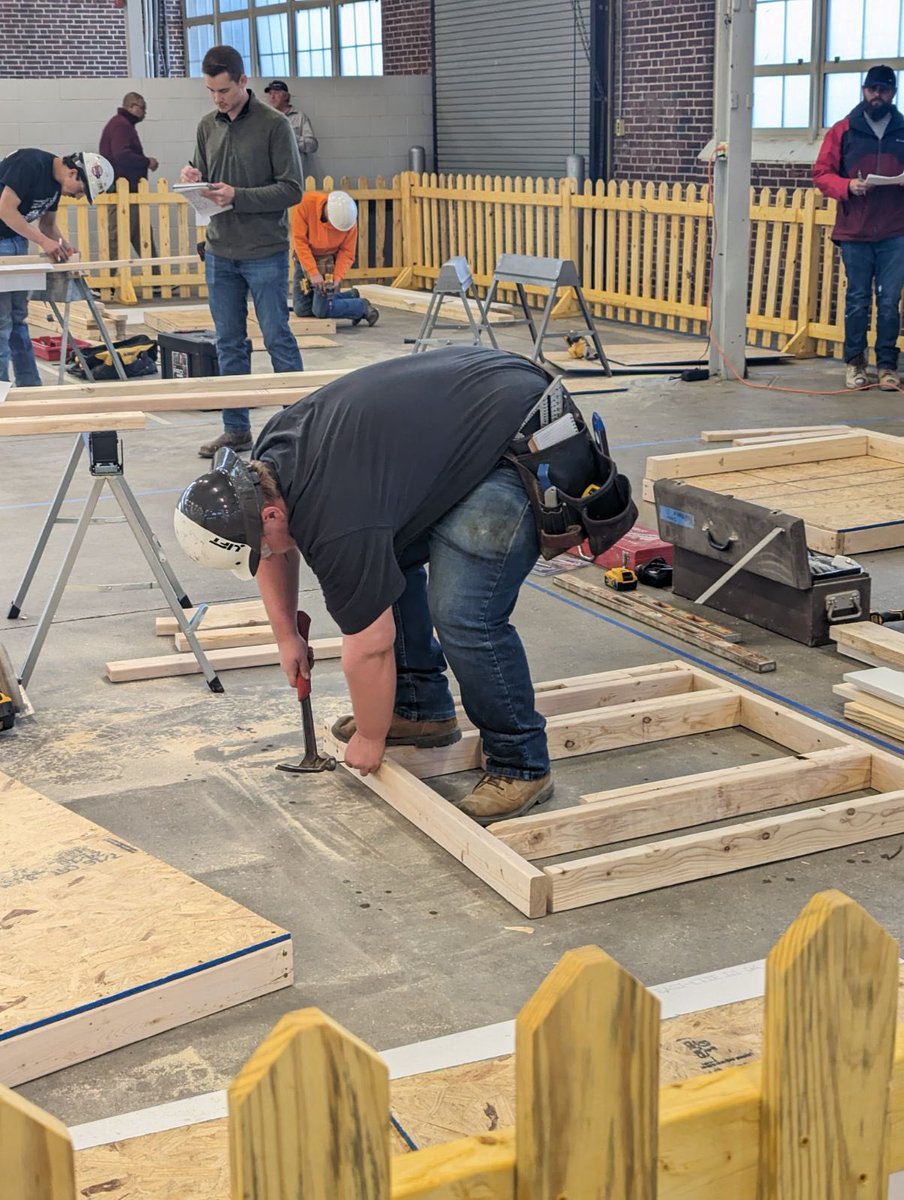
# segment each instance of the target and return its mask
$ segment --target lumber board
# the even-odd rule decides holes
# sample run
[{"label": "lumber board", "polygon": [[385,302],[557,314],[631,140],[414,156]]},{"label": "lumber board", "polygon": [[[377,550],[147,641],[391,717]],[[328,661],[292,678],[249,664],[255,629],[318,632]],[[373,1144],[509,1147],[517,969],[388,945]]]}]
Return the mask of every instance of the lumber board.
[{"label": "lumber board", "polygon": [[[30,256],[23,256],[20,261],[31,267],[53,273],[67,273],[92,274],[100,270],[112,270],[130,268],[142,270],[157,265],[198,264],[197,254],[187,254],[136,259],[119,259],[85,260],[78,258],[59,263],[49,261],[46,257],[36,262],[29,262]],[[11,262],[7,264],[0,264],[0,275],[18,273],[19,267]]]},{"label": "lumber board", "polygon": [[868,621],[862,621],[831,627],[829,633],[839,652],[845,654],[855,651],[868,654],[874,658],[880,660],[880,665],[890,665],[904,670],[904,634]]},{"label": "lumber board", "polygon": [[822,464],[836,458],[866,456],[868,449],[868,438],[865,434],[851,433],[828,438],[808,438],[786,444],[764,447],[743,447],[691,452],[680,454],[651,456],[647,459],[645,474],[648,479],[671,478],[688,479],[730,471],[742,471],[771,466],[814,462]]},{"label": "lumber board", "polygon": [[895,738],[904,742],[904,722],[879,711],[873,704],[864,704],[849,702],[842,707],[845,718],[872,730]]},{"label": "lumber board", "polygon": [[[213,630],[207,631],[201,629],[196,636],[203,649],[214,651],[222,649],[260,646],[276,643],[270,625],[244,627],[236,629]],[[311,647],[320,658],[341,657],[342,637],[319,639],[310,643]],[[191,653],[187,637],[181,632],[174,637],[175,650],[180,653]]]},{"label": "lumber board", "polygon": [[[263,602],[259,597],[248,600],[209,604],[201,623],[201,628],[206,631],[222,628],[270,624]],[[175,617],[169,614],[155,619],[155,633],[159,636],[166,636],[180,632],[180,627]],[[197,608],[190,608],[185,610],[186,619],[191,619],[198,612]]]},{"label": "lumber board", "polygon": [[0,405],[0,437],[23,436],[40,436],[52,434],[104,431],[122,431],[142,429],[146,427],[145,413],[136,411],[114,411],[100,414],[91,412],[78,411],[64,415],[19,415],[7,416]]},{"label": "lumber board", "polygon": [[592,848],[814,800],[823,799],[869,788],[871,775],[869,752],[852,746],[815,752],[802,758],[786,758],[663,780],[584,796],[585,804],[496,823],[489,827],[491,832],[527,858],[535,859]]},{"label": "lumber board", "polygon": [[813,808],[611,852],[545,868],[552,884],[550,911],[555,912],[773,862],[789,859],[904,832],[904,790]]},{"label": "lumber board", "polygon": [[49,421],[55,417],[65,418],[89,412],[95,420],[121,411],[124,404],[140,408],[142,413],[157,412],[204,410],[217,410],[236,407],[257,408],[289,405],[312,394],[318,389],[293,387],[281,390],[209,392],[183,394],[175,391],[168,395],[136,395],[124,394],[87,399],[82,397],[0,403],[0,426],[6,426],[13,418]]},{"label": "lumber board", "polygon": [[213,387],[222,392],[237,391],[241,392],[279,390],[296,387],[310,388],[323,386],[349,373],[349,369],[324,370],[204,377],[193,377],[185,379],[137,379],[71,383],[41,387],[37,396],[33,388],[11,388],[7,397],[8,401],[39,401],[45,399],[67,399],[77,396],[91,397],[117,394],[126,388],[130,396],[181,393],[209,392]]},{"label": "lumber board", "polygon": [[901,731],[904,732],[904,708],[866,692],[851,684],[843,683],[832,686],[833,693],[854,704],[870,710],[890,723],[898,722],[901,726]]},{"label": "lumber board", "polygon": [[[174,654],[108,662],[105,666],[106,677],[113,683],[120,683],[173,677],[200,673],[201,669],[193,654]],[[264,645],[213,650],[206,656],[216,671],[249,667],[278,665],[280,660],[279,649],[275,643],[268,643]],[[312,640],[311,645],[317,658],[324,659],[340,657],[341,651],[341,638]]]},{"label": "lumber board", "polygon": [[[426,314],[433,293],[373,284],[355,284],[361,296],[377,306],[403,310],[422,315]],[[463,303],[458,297],[451,296],[444,298],[440,311],[440,321],[450,320],[467,324],[467,317]],[[511,323],[515,318],[515,310],[511,305],[495,302],[490,317],[490,324],[502,324]],[[473,302],[470,306],[475,321],[480,322],[480,314]]]},{"label": "lumber board", "polygon": [[554,577],[554,585],[622,615],[647,624],[758,673],[776,670],[776,662],[745,648],[729,642],[700,628],[693,619],[686,621],[657,608],[631,604],[632,594],[615,592],[601,585],[575,577],[575,572]]},{"label": "lumber board", "polygon": [[[156,332],[177,333],[213,327],[213,319],[208,307],[204,306],[188,308],[176,307],[144,308],[144,325]],[[335,335],[337,323],[332,319],[303,318],[290,313],[289,320],[290,330],[295,337],[306,335]],[[250,338],[262,341],[264,336],[251,306],[247,320],[247,331]]]},{"label": "lumber board", "polygon": [[0,1081],[13,1086],[287,985],[292,981],[290,935],[273,924],[5,774],[0,774],[0,893],[9,897],[3,924],[3,1004],[0,1008]]},{"label": "lumber board", "polygon": [[602,580],[602,571],[598,568],[588,566],[569,574],[569,578],[604,588],[604,594],[615,610],[634,611],[641,609],[686,623],[695,629],[731,643],[739,643],[742,636],[733,629],[704,617],[696,612],[686,610],[657,597],[648,595],[641,591],[619,592],[606,588]]},{"label": "lumber board", "polygon": [[753,437],[765,437],[769,435],[794,435],[821,434],[827,430],[833,432],[843,432],[850,427],[844,424],[825,424],[817,425],[751,427],[734,429],[708,430],[702,431],[700,437],[704,443],[731,442],[738,438]]},{"label": "lumber board", "polygon": [[844,680],[856,688],[888,702],[901,709],[901,716],[904,717],[904,671],[899,671],[892,668],[878,668],[873,670],[848,672],[844,676]]},{"label": "lumber board", "polygon": [[[550,759],[556,760],[732,727],[739,721],[740,697],[725,688],[667,697],[660,697],[581,712],[573,712],[549,718],[546,729]],[[394,747],[386,752],[418,778],[427,778],[479,768],[482,761],[480,740],[476,730],[465,730],[460,741],[453,746],[426,750],[409,747]]]},{"label": "lumber board", "polygon": [[480,878],[485,881],[527,917],[539,917],[547,912],[548,886],[545,874],[531,865],[387,755],[377,771],[363,778],[344,763],[344,744],[335,740],[327,727],[322,739],[351,776],[366,786]]},{"label": "lumber board", "polygon": [[799,440],[803,436],[811,438],[820,438],[836,436],[839,431],[849,427],[836,426],[838,427],[828,427],[824,430],[812,430],[805,435],[791,433],[764,435],[750,435],[732,438],[732,446],[749,446],[766,445]]}]

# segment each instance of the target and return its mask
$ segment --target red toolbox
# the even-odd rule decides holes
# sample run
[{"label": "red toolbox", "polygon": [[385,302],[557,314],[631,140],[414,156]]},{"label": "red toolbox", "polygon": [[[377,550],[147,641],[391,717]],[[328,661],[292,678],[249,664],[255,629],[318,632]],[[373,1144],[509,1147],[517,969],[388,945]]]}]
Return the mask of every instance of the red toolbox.
[{"label": "red toolbox", "polygon": [[658,532],[636,524],[629,532],[605,552],[593,558],[586,540],[579,546],[567,551],[571,554],[585,559],[605,568],[622,566],[635,570],[641,565],[657,557],[663,558],[667,563],[672,564],[673,558],[673,545],[660,539]]},{"label": "red toolbox", "polygon": [[[36,357],[52,362],[58,362],[60,357],[62,336],[42,335],[31,339]],[[70,347],[73,341],[81,349],[87,348],[91,343],[70,336]],[[70,358],[72,354],[71,348],[69,354]]]}]

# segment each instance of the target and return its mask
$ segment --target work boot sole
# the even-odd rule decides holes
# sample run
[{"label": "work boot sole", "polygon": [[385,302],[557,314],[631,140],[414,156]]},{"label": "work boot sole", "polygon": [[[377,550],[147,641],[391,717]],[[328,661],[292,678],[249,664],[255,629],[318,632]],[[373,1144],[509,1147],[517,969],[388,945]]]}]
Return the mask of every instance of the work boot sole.
[{"label": "work boot sole", "polygon": [[549,799],[553,793],[553,781],[551,780],[539,792],[514,811],[509,813],[484,816],[478,816],[470,814],[460,805],[456,806],[479,825],[487,827],[503,821],[518,818],[525,815],[533,808]]}]

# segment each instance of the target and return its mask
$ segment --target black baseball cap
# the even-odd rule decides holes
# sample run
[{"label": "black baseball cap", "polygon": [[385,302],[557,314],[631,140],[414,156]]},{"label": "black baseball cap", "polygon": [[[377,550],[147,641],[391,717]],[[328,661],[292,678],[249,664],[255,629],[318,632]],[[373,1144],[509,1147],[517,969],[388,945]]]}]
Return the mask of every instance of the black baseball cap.
[{"label": "black baseball cap", "polygon": [[865,78],[863,87],[886,87],[896,90],[896,76],[894,71],[886,65],[875,65],[869,69]]},{"label": "black baseball cap", "polygon": [[275,80],[265,87],[264,92],[269,93],[272,91],[282,91],[288,93],[289,89],[286,83],[280,80]]}]

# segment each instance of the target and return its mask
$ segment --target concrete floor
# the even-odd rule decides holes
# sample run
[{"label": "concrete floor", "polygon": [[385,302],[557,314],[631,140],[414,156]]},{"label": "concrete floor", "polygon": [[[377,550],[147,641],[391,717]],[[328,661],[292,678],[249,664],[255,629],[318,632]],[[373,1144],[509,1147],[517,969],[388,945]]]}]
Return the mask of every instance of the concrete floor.
[{"label": "concrete floor", "polygon": [[[227,672],[224,696],[213,696],[199,677],[111,686],[102,676],[105,660],[166,652],[153,633],[156,591],[67,593],[29,689],[38,714],[0,739],[2,769],[292,931],[296,950],[296,986],[25,1085],[20,1091],[71,1125],[224,1086],[283,1012],[316,1004],[379,1049],[511,1018],[566,948],[597,942],[649,985],[762,957],[814,891],[837,886],[861,902],[899,938],[904,932],[902,839],[897,837],[529,921],[344,773],[298,778],[273,771],[274,762],[301,752],[296,700],[276,667]],[[752,391],[738,383],[686,383],[662,375],[642,379],[621,393],[581,399],[603,415],[620,465],[639,489],[647,454],[699,448],[700,428],[848,421],[904,435],[900,394],[818,395],[843,384],[838,363],[818,361],[752,370],[752,381],[800,392]],[[686,646],[660,644],[646,626],[627,632],[591,606],[572,603],[544,578],[530,579],[515,614],[537,680],[693,655],[724,669],[731,665]],[[201,467],[195,447],[218,429],[217,414],[169,414],[124,437],[128,478],[193,600],[214,601],[253,596],[255,587],[195,567],[175,548],[171,515],[175,497]],[[580,791],[772,757],[778,750],[751,735],[729,731],[557,764],[557,804],[573,802]],[[12,597],[70,449],[70,437],[0,441],[0,517],[3,597]],[[841,702],[830,689],[852,665],[829,648],[813,650],[745,625],[745,642],[779,660],[777,673],[755,677],[737,668],[744,681],[839,717]],[[408,351],[401,340],[417,332],[417,318],[387,309],[377,328],[341,329],[338,349],[305,352],[308,368],[356,365]],[[146,568],[126,529],[90,532],[72,582],[121,582],[146,578]],[[19,622],[0,621],[0,639],[20,664],[67,535],[57,531]],[[874,581],[873,607],[900,607],[903,550],[861,556]],[[315,714],[320,720],[347,710],[339,663],[325,661],[315,670]],[[315,637],[334,633],[313,576],[303,575],[302,603],[312,614]],[[602,326],[604,342],[649,341],[656,330]],[[459,795],[472,781],[464,776],[443,780],[440,791]],[[86,493],[87,473],[77,476],[69,516]],[[514,349],[527,345],[520,331],[501,338]],[[269,410],[254,415],[258,429]]]}]

